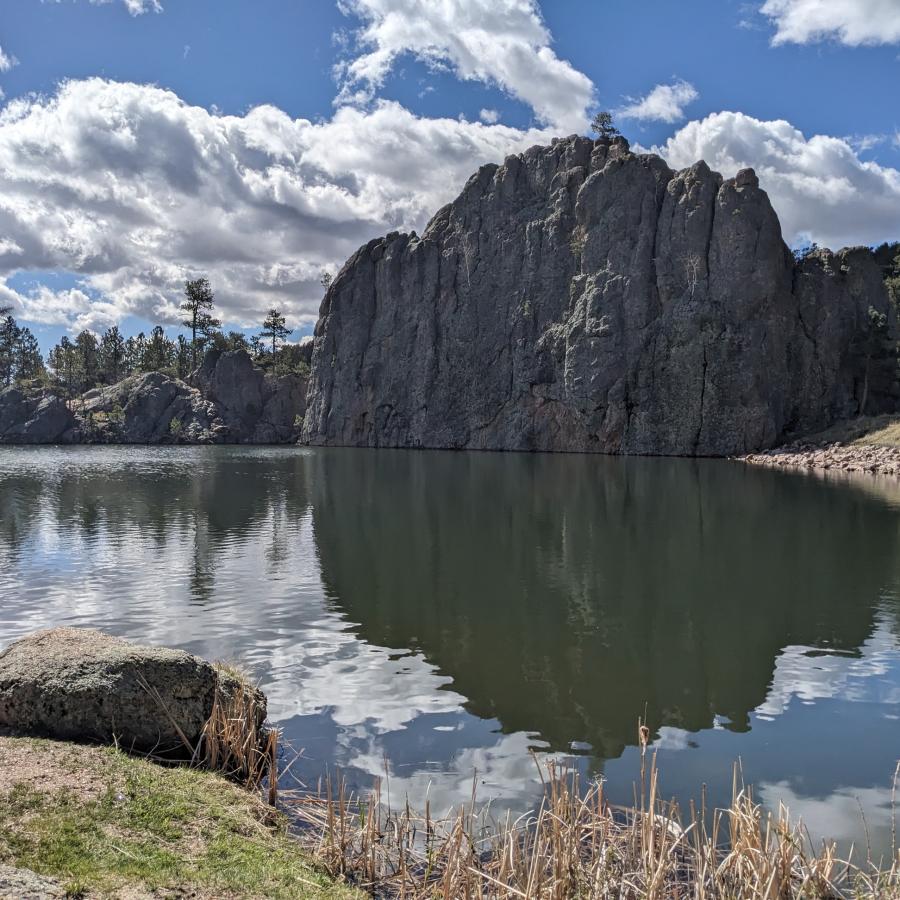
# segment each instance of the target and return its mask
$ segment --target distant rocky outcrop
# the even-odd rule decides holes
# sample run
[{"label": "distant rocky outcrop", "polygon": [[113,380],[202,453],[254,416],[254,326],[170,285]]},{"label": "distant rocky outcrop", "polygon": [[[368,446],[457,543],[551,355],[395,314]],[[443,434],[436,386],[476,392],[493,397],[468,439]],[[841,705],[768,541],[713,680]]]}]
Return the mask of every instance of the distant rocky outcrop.
[{"label": "distant rocky outcrop", "polygon": [[305,411],[307,379],[299,375],[272,376],[263,372],[244,351],[210,352],[188,383],[158,372],[133,375],[114,385],[94,389],[68,403],[47,389],[14,386],[0,392],[0,444],[92,443],[159,444],[173,443],[190,444],[241,443],[274,444],[297,441]]},{"label": "distant rocky outcrop", "polygon": [[297,441],[306,407],[307,379],[297,375],[274,376],[265,373],[255,365],[247,353],[242,351],[226,352],[211,351],[206,357],[202,365],[191,377],[191,382],[215,407],[227,427],[229,434],[240,436],[240,442],[265,444]]},{"label": "distant rocky outcrop", "polygon": [[37,444],[71,442],[74,436],[76,423],[75,418],[63,400],[39,388],[14,385],[0,391],[0,443]]},{"label": "distant rocky outcrop", "polygon": [[74,405],[78,412],[80,439],[84,442],[150,444],[183,442],[188,443],[212,443],[227,436],[228,431],[215,405],[204,399],[200,392],[181,381],[158,372],[152,372],[132,376],[114,385],[89,391]]},{"label": "distant rocky outcrop", "polygon": [[816,251],[797,262],[790,253],[767,195],[749,168],[726,180],[702,162],[676,173],[657,156],[634,154],[624,139],[594,141],[574,136],[479,169],[456,200],[437,213],[421,236],[393,233],[365,245],[348,261],[326,294],[316,329],[304,440],[312,444],[727,456],[774,446],[784,435],[821,429],[840,419],[895,408],[896,361],[879,359],[877,345],[896,343],[897,325],[877,264],[869,250]]},{"label": "distant rocky outcrop", "polygon": [[0,651],[0,726],[15,733],[84,741],[116,742],[126,750],[179,755],[198,745],[217,697],[228,703],[240,691],[252,691],[260,727],[265,717],[266,697],[204,660],[180,650],[141,646],[89,629],[61,628],[35,633]]}]

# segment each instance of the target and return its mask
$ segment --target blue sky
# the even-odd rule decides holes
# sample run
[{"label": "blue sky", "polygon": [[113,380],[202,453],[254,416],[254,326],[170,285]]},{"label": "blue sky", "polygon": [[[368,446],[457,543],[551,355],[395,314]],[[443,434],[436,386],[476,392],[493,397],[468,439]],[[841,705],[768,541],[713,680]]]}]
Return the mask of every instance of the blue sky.
[{"label": "blue sky", "polygon": [[596,0],[342,0],[4,0],[0,21],[0,177],[0,302],[10,303],[47,345],[64,332],[119,323],[129,331],[159,321],[174,327],[180,282],[201,272],[210,274],[228,323],[248,328],[273,303],[286,309],[299,334],[311,330],[321,293],[320,272],[335,270],[360,242],[395,227],[421,227],[431,212],[456,193],[474,167],[560,133],[583,131],[594,108],[613,109],[626,136],[680,168],[701,155],[728,176],[740,165],[754,165],[774,201],[789,242],[867,243],[900,237],[900,0],[698,0],[675,7],[667,1]]}]

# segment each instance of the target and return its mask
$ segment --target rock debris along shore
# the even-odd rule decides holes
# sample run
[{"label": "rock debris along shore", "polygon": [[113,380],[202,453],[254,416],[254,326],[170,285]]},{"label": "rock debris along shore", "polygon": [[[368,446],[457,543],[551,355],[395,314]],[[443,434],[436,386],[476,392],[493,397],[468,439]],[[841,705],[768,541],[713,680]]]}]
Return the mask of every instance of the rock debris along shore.
[{"label": "rock debris along shore", "polygon": [[275,376],[264,373],[244,351],[223,352],[211,351],[187,382],[156,372],[131,376],[115,385],[92,390],[69,403],[44,389],[13,386],[0,392],[0,444],[97,443],[146,444],[180,443],[195,444],[234,443],[268,444],[291,443],[297,441],[306,407],[307,379],[298,375]]},{"label": "rock debris along shore", "polygon": [[393,233],[365,245],[347,263],[327,292],[316,327],[304,437],[309,444],[729,456],[774,447],[788,434],[812,433],[865,410],[871,413],[896,409],[894,366],[870,367],[867,387],[862,350],[873,311],[885,315],[885,336],[894,341],[898,329],[878,264],[868,248],[814,252],[797,262],[784,243],[776,214],[752,169],[725,180],[702,162],[676,173],[657,156],[632,153],[624,139],[594,141],[574,136],[479,169],[456,200],[436,213],[422,235]]},{"label": "rock debris along shore", "polygon": [[866,473],[889,476],[900,476],[900,448],[870,445],[832,443],[820,446],[798,443],[778,448],[764,453],[750,454],[740,457],[741,461],[770,468],[820,470],[828,470],[851,473]]}]

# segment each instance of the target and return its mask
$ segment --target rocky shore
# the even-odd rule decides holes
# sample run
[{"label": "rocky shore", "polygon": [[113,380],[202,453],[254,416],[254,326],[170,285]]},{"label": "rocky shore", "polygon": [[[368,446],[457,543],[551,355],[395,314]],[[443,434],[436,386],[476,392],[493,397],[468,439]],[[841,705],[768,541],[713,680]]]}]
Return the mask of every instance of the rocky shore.
[{"label": "rocky shore", "polygon": [[831,471],[851,473],[865,473],[887,476],[900,476],[900,448],[865,444],[843,444],[839,442],[822,445],[802,443],[791,444],[765,452],[740,456],[740,460],[749,464],[781,469]]}]

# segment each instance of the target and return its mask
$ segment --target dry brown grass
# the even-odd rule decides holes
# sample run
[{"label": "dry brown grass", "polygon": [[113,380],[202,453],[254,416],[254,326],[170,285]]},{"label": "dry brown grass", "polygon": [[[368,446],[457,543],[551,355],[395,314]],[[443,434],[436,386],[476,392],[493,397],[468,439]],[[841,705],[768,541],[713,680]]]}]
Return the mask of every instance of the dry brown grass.
[{"label": "dry brown grass", "polygon": [[368,799],[348,797],[342,780],[327,784],[317,795],[295,796],[289,805],[307,826],[305,838],[330,873],[350,880],[376,896],[444,900],[557,900],[615,898],[662,900],[788,900],[792,898],[900,898],[900,866],[895,848],[892,866],[886,869],[839,860],[833,843],[815,847],[801,823],[792,823],[784,807],[774,814],[764,810],[736,775],[732,804],[725,810],[689,809],[685,817],[676,804],[661,798],[655,753],[647,753],[647,729],[641,728],[642,760],[637,802],[632,809],[615,808],[606,801],[602,782],[593,782],[584,789],[576,772],[547,764],[544,797],[536,812],[487,827],[472,805],[441,821],[432,820],[429,810],[415,816],[408,808],[393,814],[383,808],[378,785]]},{"label": "dry brown grass", "polygon": [[802,443],[820,445],[838,442],[844,444],[865,446],[900,447],[900,417],[888,415],[873,417],[863,417],[839,423],[824,431],[815,434],[804,436],[800,439]]},{"label": "dry brown grass", "polygon": [[199,741],[195,745],[182,731],[157,690],[145,680],[140,679],[143,688],[156,702],[162,714],[167,717],[179,736],[192,765],[218,772],[252,789],[259,789],[265,782],[270,805],[276,805],[278,788],[278,769],[277,764],[280,735],[278,730],[265,724],[265,698],[243,673],[234,667],[218,664],[219,686],[216,691],[210,716],[205,725]]},{"label": "dry brown grass", "polygon": [[258,788],[267,780],[269,803],[274,806],[277,798],[278,782],[277,758],[280,734],[277,729],[265,725],[261,695],[241,678],[238,689],[227,694],[221,691],[217,692],[211,715],[205,726],[200,746],[195,751],[205,767],[224,774],[252,788]]}]

